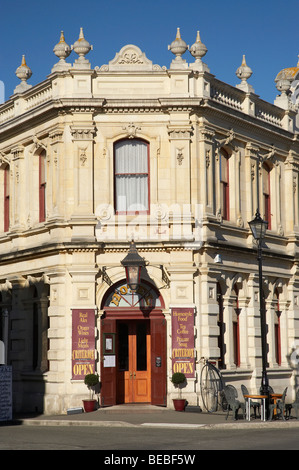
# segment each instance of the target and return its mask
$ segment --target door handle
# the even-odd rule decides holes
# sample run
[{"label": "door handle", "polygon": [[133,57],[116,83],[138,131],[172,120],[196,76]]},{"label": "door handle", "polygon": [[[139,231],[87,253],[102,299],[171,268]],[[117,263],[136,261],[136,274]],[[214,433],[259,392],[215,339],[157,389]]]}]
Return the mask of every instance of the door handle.
[{"label": "door handle", "polygon": [[136,372],[134,371],[133,376],[134,380],[136,377]]}]

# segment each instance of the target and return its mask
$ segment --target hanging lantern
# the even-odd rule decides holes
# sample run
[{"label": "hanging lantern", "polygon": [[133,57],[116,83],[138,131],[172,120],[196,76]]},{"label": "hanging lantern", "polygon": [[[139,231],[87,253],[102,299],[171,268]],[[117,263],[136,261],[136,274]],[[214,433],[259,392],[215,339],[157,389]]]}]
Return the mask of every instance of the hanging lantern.
[{"label": "hanging lantern", "polygon": [[132,241],[127,255],[120,263],[125,267],[127,284],[128,284],[132,292],[135,293],[140,283],[141,270],[145,265],[145,260],[139,255],[136,247],[134,241]]}]

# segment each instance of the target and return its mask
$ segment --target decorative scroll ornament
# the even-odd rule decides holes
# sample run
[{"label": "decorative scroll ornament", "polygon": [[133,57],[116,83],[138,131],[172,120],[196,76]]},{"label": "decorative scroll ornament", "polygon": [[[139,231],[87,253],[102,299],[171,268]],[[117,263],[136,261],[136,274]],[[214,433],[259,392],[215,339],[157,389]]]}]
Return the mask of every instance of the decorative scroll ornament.
[{"label": "decorative scroll ornament", "polygon": [[33,143],[30,149],[30,153],[32,153],[32,154],[39,149],[47,150],[47,147],[36,137],[38,136],[33,136]]},{"label": "decorative scroll ornament", "polygon": [[184,159],[183,148],[179,148],[181,149],[177,149],[177,160],[179,165],[181,166]]},{"label": "decorative scroll ornament", "polygon": [[274,144],[270,149],[268,153],[264,155],[259,155],[259,160],[260,168],[264,162],[267,161],[271,161],[273,164],[273,162],[275,158],[276,152],[276,148],[275,150]]},{"label": "decorative scroll ornament", "polygon": [[6,165],[10,165],[10,161],[9,159],[4,153],[0,152],[0,166],[4,164]]},{"label": "decorative scroll ornament", "polygon": [[130,44],[123,47],[115,56],[113,60],[109,61],[109,65],[103,65],[100,67],[95,67],[95,70],[103,72],[112,71],[130,71],[134,70],[143,71],[157,71],[166,70],[166,66],[153,65],[152,61],[149,60],[139,47]]},{"label": "decorative scroll ornament", "polygon": [[141,129],[141,128],[136,126],[132,123],[128,124],[130,125],[124,126],[123,127],[123,131],[124,129],[127,133],[127,137],[130,139],[132,139],[136,137],[137,131],[140,131]]},{"label": "decorative scroll ornament", "polygon": [[224,146],[229,146],[234,152],[236,149],[236,148],[233,143],[233,142],[235,139],[235,134],[232,128],[227,133],[227,137],[221,140],[215,142],[217,147],[216,150],[216,157],[218,160],[219,156],[219,154],[218,156],[220,149]]}]

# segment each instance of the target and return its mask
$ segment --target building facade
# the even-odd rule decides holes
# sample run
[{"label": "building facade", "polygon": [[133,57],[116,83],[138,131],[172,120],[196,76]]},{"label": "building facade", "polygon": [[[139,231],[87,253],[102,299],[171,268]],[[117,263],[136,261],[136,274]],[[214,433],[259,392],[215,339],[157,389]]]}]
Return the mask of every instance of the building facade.
[{"label": "building facade", "polygon": [[[263,288],[266,308],[268,377],[272,387],[279,391],[288,386],[288,396],[294,394],[298,367],[291,358],[299,340],[299,153],[296,90],[298,67],[283,70],[276,76],[276,86],[280,93],[274,104],[263,101],[247,82],[252,72],[244,60],[236,72],[241,82],[235,87],[219,81],[202,60],[207,51],[199,36],[189,50],[179,31],[169,48],[174,57],[169,67],[156,65],[135,45],[124,46],[108,64],[92,68],[87,56],[91,48],[82,31],[71,49],[62,35],[53,51],[59,59],[46,80],[34,86],[27,84],[32,72],[24,59],[16,72],[21,81],[14,93],[0,108],[0,206],[2,225],[0,229],[0,298],[2,362],[12,365],[14,407],[15,411],[42,411],[47,414],[64,413],[68,408],[80,406],[87,392],[83,377],[90,372],[99,373],[101,384],[100,405],[143,402],[171,407],[177,392],[170,380],[174,371],[184,372],[188,380],[183,394],[190,404],[202,405],[200,377],[204,357],[216,363],[226,383],[245,384],[252,393],[259,390],[262,370],[257,249],[248,224],[258,209],[268,225],[263,251]],[[128,252],[132,239],[145,262],[137,292],[130,292],[121,262]],[[72,48],[77,58],[68,63]]]}]

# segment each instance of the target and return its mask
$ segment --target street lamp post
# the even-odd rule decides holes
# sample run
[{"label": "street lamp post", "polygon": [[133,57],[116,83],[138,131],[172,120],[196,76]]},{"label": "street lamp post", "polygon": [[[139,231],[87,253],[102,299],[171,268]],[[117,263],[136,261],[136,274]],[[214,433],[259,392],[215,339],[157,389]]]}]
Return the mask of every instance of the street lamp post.
[{"label": "street lamp post", "polygon": [[257,241],[258,253],[257,260],[258,258],[259,274],[259,290],[260,312],[261,333],[262,349],[262,373],[261,392],[264,396],[269,394],[269,386],[267,374],[267,346],[266,337],[267,333],[266,328],[266,317],[265,304],[263,290],[262,267],[262,245],[268,226],[268,222],[263,220],[260,215],[258,208],[255,215],[255,218],[248,223],[252,232],[253,236]]}]

